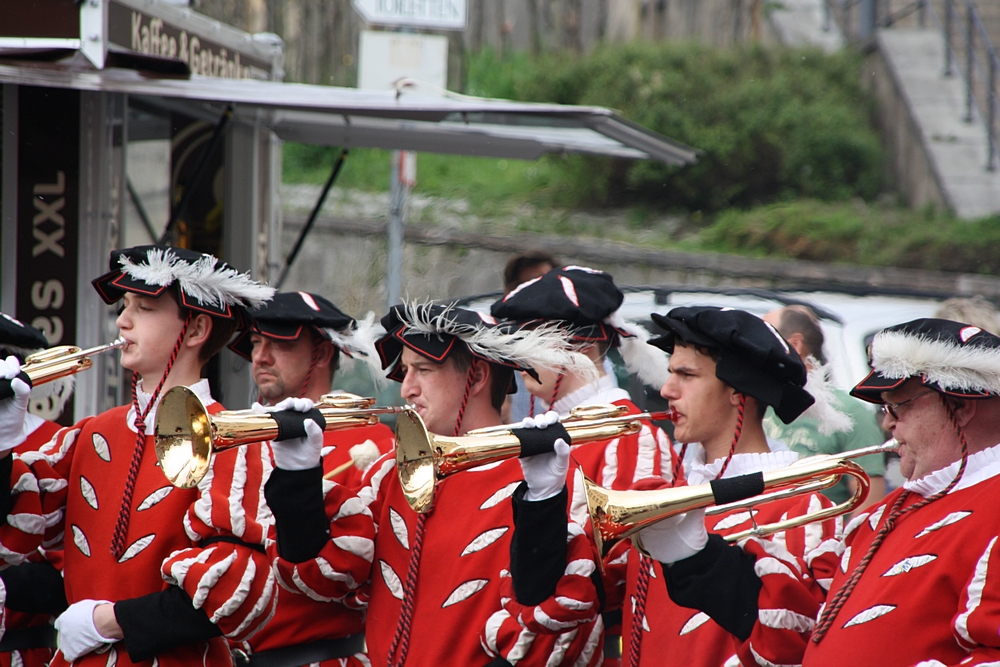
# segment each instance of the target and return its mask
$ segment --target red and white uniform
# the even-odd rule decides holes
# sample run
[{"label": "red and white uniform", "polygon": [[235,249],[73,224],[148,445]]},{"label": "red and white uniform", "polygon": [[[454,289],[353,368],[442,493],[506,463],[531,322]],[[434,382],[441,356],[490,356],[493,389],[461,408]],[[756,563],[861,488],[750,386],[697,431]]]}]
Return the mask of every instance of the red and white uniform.
[{"label": "red and white uniform", "polygon": [[[501,651],[503,637],[516,637],[521,633],[566,632],[575,628],[578,633],[604,633],[603,621],[598,614],[599,601],[589,579],[595,570],[598,556],[585,531],[590,529],[585,490],[577,471],[604,487],[619,490],[627,489],[638,479],[657,477],[672,481],[675,457],[669,437],[660,429],[644,421],[640,432],[607,440],[571,446],[571,457],[577,466],[567,480],[570,491],[570,519],[567,529],[567,566],[554,595],[540,605],[527,607],[519,604],[514,596],[512,582],[506,580],[502,590],[503,610],[492,616],[484,632],[484,645],[514,663],[518,644],[508,641],[509,651]],[[628,414],[637,414],[641,411],[629,400],[627,392],[617,387],[610,376],[604,377],[556,401],[552,408],[565,417],[573,407],[611,403],[628,408]],[[621,585],[606,586],[605,609],[621,607]]]},{"label": "red and white uniform", "polygon": [[[297,594],[279,585],[276,590],[277,602],[275,613],[264,628],[242,644],[241,648],[251,653],[256,653],[328,639],[339,639],[364,631],[364,607],[358,604],[347,605],[313,598],[308,595]],[[371,440],[383,455],[394,450],[393,431],[381,423],[371,426],[324,433],[323,462],[324,474],[332,471],[351,460],[350,448]],[[329,498],[336,482],[342,488],[354,490],[361,486],[363,472],[353,465],[349,469],[324,482],[324,497]],[[363,655],[351,658],[326,660],[310,664],[314,667],[361,667],[367,664]]]},{"label": "red and white uniform", "polygon": [[[350,451],[353,447],[373,443],[381,454],[386,454],[394,450],[394,435],[392,430],[384,424],[375,424],[370,426],[337,431],[329,431],[324,434],[324,446],[322,450],[324,473],[328,473],[351,461]],[[358,489],[362,484],[364,472],[353,465],[349,468],[329,479],[350,489]]]},{"label": "red and white uniform", "polygon": [[[623,620],[623,664],[628,664],[630,652],[628,637],[632,623],[641,622],[643,630],[640,648],[640,665],[660,665],[665,655],[682,656],[684,664],[694,667],[729,667],[741,664],[736,659],[738,641],[702,612],[676,605],[670,598],[663,582],[662,564],[642,557],[633,549],[625,555],[625,563],[616,562],[609,572],[627,566],[627,581]],[[843,523],[838,519],[813,523],[764,538],[751,538],[743,541],[744,548],[758,555],[758,574],[764,567],[779,570],[783,576],[794,573],[797,586],[808,593],[811,604],[818,605],[823,599],[838,560],[835,550]],[[752,510],[755,523],[761,525],[831,506],[831,502],[819,493],[764,504]],[[762,454],[735,454],[723,474],[725,478],[784,467],[799,459],[797,454],[786,449]],[[705,517],[709,532],[725,536],[752,528],[751,510],[737,510],[724,515]],[[688,485],[706,484],[715,478],[722,466],[722,458],[706,465],[701,447],[688,473]],[[652,567],[644,618],[636,620],[634,613],[638,573],[641,566]],[[782,609],[771,609],[765,621],[786,630],[805,620]]]},{"label": "red and white uniform", "polygon": [[[0,532],[0,547],[7,562],[20,562],[27,555],[26,546],[65,544],[64,578],[68,603],[89,599],[124,600],[158,592],[173,584],[183,589],[229,639],[245,639],[266,622],[273,608],[274,577],[265,556],[246,545],[263,545],[272,520],[263,500],[263,483],[272,466],[267,452],[260,443],[215,454],[209,472],[196,489],[178,489],[169,484],[157,465],[151,433],[155,423],[155,409],[148,414],[146,443],[138,474],[124,552],[119,560],[111,555],[111,543],[136,438],[133,407],[124,405],[61,430],[37,453],[15,456],[12,478],[14,509]],[[154,663],[162,667],[198,664],[229,665],[231,660],[226,640],[220,637],[160,653]],[[107,652],[86,654],[73,664],[127,667],[133,664],[124,648],[113,644]],[[223,408],[210,397],[207,379],[191,387],[213,414]],[[149,396],[140,392],[140,407],[148,403]],[[66,665],[60,653],[51,664]]]},{"label": "red and white uniform", "polygon": [[[29,413],[25,419],[24,428],[28,433],[25,441],[13,451],[18,454],[36,451],[48,442],[61,427],[58,423],[42,419]],[[44,667],[48,665],[54,653],[54,649],[44,648],[36,648],[0,653],[0,667]],[[0,624],[3,634],[10,630],[32,627],[51,625],[54,619],[48,614],[33,614],[3,609]],[[60,570],[62,555],[61,551],[49,552],[40,551],[35,555],[30,556],[32,560],[48,560]]]},{"label": "red and white uniform", "polygon": [[[480,642],[479,632],[494,613],[501,610],[501,577],[509,566],[510,537],[513,526],[509,498],[522,480],[520,464],[514,459],[456,474],[437,484],[434,509],[426,519],[414,598],[414,608],[406,667],[486,664],[492,659]],[[376,667],[384,667],[401,613],[403,594],[418,517],[405,501],[392,456],[384,456],[370,468],[356,497],[327,498],[327,513],[331,520],[331,537],[316,558],[297,565],[276,558],[276,568],[282,581],[297,580],[299,590],[313,597],[335,599],[354,604],[369,598],[366,632],[369,661]],[[599,664],[600,633],[584,634],[570,631],[566,635],[506,638],[522,642],[519,665]],[[362,519],[367,519],[375,536],[366,537]],[[341,487],[334,487],[332,495],[341,494]]]},{"label": "red and white uniform", "polygon": [[[628,489],[638,480],[653,477],[671,480],[676,455],[673,450],[670,438],[660,429],[645,421],[640,432],[604,441],[571,446],[571,456],[579,465],[584,475],[603,487],[618,490]],[[612,377],[605,375],[598,380],[556,401],[552,408],[562,415],[568,415],[572,408],[600,404],[611,404],[628,407],[628,414],[637,414],[641,412],[631,401],[627,392],[615,385]],[[572,517],[581,525],[586,524],[586,499],[581,493],[575,493],[573,499]]]},{"label": "red and white uniform", "polygon": [[[996,506],[1000,491],[1000,445],[971,455],[963,478],[949,494],[898,518],[820,644],[807,643],[804,657],[789,655],[767,626],[756,629],[739,653],[748,664],[769,664],[790,659],[810,667],[861,664],[883,667],[923,667],[1000,665],[1000,550],[997,545],[1000,521]],[[944,489],[959,471],[957,462],[922,479],[908,483],[850,522],[837,552],[841,557],[830,591],[837,591],[864,556],[898,495],[908,491],[907,506]],[[785,579],[764,576],[760,607],[765,609],[765,595],[779,600],[795,590]],[[798,612],[808,614],[808,604]]]}]

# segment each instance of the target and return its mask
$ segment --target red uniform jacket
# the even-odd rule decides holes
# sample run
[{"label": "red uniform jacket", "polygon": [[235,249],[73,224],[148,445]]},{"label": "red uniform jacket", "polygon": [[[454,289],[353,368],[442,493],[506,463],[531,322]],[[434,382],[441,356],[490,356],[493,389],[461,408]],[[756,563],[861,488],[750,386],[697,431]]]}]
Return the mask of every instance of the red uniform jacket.
[{"label": "red uniform jacket", "polygon": [[[230,449],[214,456],[209,472],[196,489],[184,490],[171,486],[157,466],[152,439],[148,434],[136,484],[124,555],[116,560],[109,550],[135,441],[132,407],[118,407],[62,430],[38,453],[15,456],[12,483],[14,507],[0,531],[0,551],[7,562],[21,562],[38,546],[65,544],[64,578],[69,604],[85,599],[125,600],[160,591],[173,584],[183,589],[228,638],[243,639],[265,624],[273,606],[274,578],[265,556],[246,545],[263,545],[271,519],[263,502],[263,482],[272,465],[261,444]],[[157,655],[156,664],[162,667],[196,664],[231,665],[227,643],[222,637],[180,647]],[[105,653],[84,655],[75,664],[126,667],[133,664],[125,651],[114,645]],[[208,394],[207,380],[192,387],[213,413],[222,409]],[[147,419],[147,434],[155,422],[153,413]],[[52,665],[66,665],[58,653]]]},{"label": "red uniform jacket", "polygon": [[[794,661],[809,667],[856,664],[890,667],[997,664],[1000,658],[1000,553],[997,547],[1000,524],[996,506],[1000,491],[1000,445],[972,455],[962,481],[946,496],[899,518],[878,550],[824,638],[818,645],[806,640],[796,646],[760,621],[749,641],[741,647],[740,655],[748,664]],[[911,489],[906,506],[945,488],[958,471],[957,462],[888,495],[883,502],[852,520],[837,551],[841,558],[830,591],[838,590],[867,551],[887,512],[901,493]],[[764,576],[759,608],[769,608],[768,598],[789,607],[795,606],[795,583],[786,577]],[[818,618],[818,606],[810,610],[806,597],[799,595],[797,613]]]}]

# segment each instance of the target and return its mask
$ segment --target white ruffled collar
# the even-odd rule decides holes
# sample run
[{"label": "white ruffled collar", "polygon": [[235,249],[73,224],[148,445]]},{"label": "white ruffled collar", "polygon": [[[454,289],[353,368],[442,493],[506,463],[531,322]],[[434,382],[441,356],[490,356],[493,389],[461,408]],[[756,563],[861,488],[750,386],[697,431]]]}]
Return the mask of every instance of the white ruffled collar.
[{"label": "white ruffled collar", "polygon": [[[969,455],[966,468],[962,478],[952,491],[955,491],[970,487],[994,476],[1000,474],[1000,444]],[[903,486],[908,490],[927,497],[943,490],[957,475],[961,461],[956,461],[946,467],[931,473],[920,479],[905,482]]]},{"label": "white ruffled collar", "polygon": [[615,377],[609,374],[605,374],[595,381],[557,400],[552,407],[561,415],[569,414],[572,408],[583,405],[605,404],[620,400],[629,398],[628,392],[618,387]]},{"label": "white ruffled collar", "polygon": [[[187,387],[208,407],[215,403],[215,399],[211,396],[209,383],[206,378],[202,378],[196,383]],[[153,396],[143,390],[143,383],[141,379],[137,384],[136,392],[140,410],[145,410]],[[155,431],[155,423],[158,404],[150,410],[145,420],[146,428],[146,435],[153,435]],[[137,432],[135,425],[135,409],[134,405],[129,408],[127,416],[127,424],[131,431]],[[163,399],[161,394],[157,402]]]},{"label": "white ruffled collar", "polygon": [[[782,443],[769,440],[768,444],[772,451],[764,453],[738,453],[733,456],[726,469],[723,478],[728,478],[751,473],[771,470],[784,467],[792,464],[799,459],[798,454],[784,447]],[[707,483],[715,479],[722,467],[725,458],[719,458],[710,463],[706,463],[704,450],[699,444],[697,452],[688,470],[687,479],[689,485],[695,485]]]}]

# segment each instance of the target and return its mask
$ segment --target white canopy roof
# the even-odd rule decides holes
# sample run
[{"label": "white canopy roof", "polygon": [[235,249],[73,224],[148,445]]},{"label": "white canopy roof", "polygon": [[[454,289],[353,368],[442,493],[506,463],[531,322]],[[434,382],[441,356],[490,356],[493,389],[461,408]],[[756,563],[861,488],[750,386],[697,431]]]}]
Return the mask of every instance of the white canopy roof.
[{"label": "white canopy roof", "polygon": [[117,67],[96,70],[72,59],[58,63],[0,61],[0,83],[120,93],[137,96],[154,105],[157,98],[176,103],[221,109],[221,105],[232,104],[237,118],[249,116],[259,120],[264,109],[263,122],[285,140],[350,147],[374,147],[509,158],[534,159],[545,153],[575,153],[655,160],[675,166],[695,162],[699,151],[635,124],[608,108],[519,102],[469,97],[445,92],[432,94],[406,88],[400,92],[365,90],[304,84],[202,77],[170,78]]}]

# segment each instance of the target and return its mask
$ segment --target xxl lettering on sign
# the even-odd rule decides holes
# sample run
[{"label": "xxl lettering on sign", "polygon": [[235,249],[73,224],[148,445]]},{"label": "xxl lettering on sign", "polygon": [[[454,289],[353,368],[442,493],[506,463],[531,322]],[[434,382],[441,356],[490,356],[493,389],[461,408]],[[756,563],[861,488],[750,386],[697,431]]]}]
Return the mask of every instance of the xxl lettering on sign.
[{"label": "xxl lettering on sign", "polygon": [[[52,345],[73,344],[76,333],[76,308],[79,224],[79,117],[80,99],[77,91],[21,86],[18,93],[20,122],[18,131],[17,256],[16,317],[40,329]],[[66,423],[73,414],[70,403],[61,422]],[[40,414],[54,420],[58,414]]]}]

